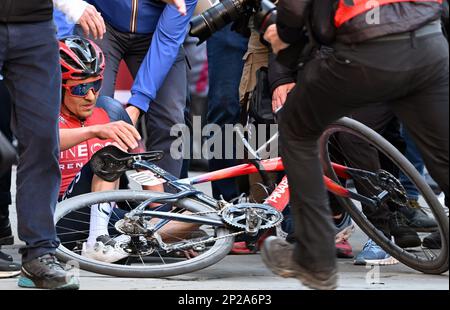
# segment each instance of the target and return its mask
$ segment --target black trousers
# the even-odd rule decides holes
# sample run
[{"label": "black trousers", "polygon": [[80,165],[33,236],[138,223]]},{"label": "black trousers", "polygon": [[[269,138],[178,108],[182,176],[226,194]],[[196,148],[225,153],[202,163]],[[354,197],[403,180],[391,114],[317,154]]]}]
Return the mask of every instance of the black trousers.
[{"label": "black trousers", "polygon": [[[11,169],[4,174],[0,176],[0,233],[3,228],[9,224],[9,210],[8,208],[11,203],[11,194],[10,190],[11,184]],[[5,85],[1,80],[0,82],[0,132],[2,132],[7,139],[12,140],[12,133],[10,127],[10,118],[11,114],[10,97]]]},{"label": "black trousers", "polygon": [[[377,171],[381,169],[388,171],[398,178],[399,174],[398,168],[392,165],[392,163],[381,155],[377,150],[362,140],[352,135],[341,134],[334,138],[339,145],[339,150],[331,144],[329,150],[334,161],[338,163],[349,163],[355,168],[365,169],[369,171]],[[362,123],[375,131],[381,135],[397,148],[400,152],[404,153],[406,149],[406,145],[401,133],[401,125],[399,121],[388,104],[382,103],[364,107],[353,112],[347,116]],[[376,228],[380,230],[389,238],[391,237],[389,221],[392,214],[389,208],[375,208],[364,204],[362,205],[365,216],[372,222]],[[342,213],[342,208],[334,197],[334,195],[329,195],[331,211],[335,214]],[[372,193],[368,192],[363,184],[356,183],[357,192],[364,195],[372,195]]]},{"label": "black trousers", "polygon": [[280,116],[281,152],[292,191],[291,200],[295,224],[296,247],[294,257],[298,263],[313,271],[329,271],[336,268],[334,241],[335,232],[329,208],[329,203],[322,176],[322,169],[319,159],[318,140],[325,127],[338,118],[351,114],[354,110],[381,102],[386,102],[395,114],[403,123],[411,134],[421,152],[427,167],[447,196],[449,191],[448,157],[449,103],[449,66],[447,42],[442,34],[432,34],[427,36],[394,41],[372,41],[350,46],[336,44],[334,53],[318,53],[314,59],[308,63],[299,77],[297,85],[289,96]]}]

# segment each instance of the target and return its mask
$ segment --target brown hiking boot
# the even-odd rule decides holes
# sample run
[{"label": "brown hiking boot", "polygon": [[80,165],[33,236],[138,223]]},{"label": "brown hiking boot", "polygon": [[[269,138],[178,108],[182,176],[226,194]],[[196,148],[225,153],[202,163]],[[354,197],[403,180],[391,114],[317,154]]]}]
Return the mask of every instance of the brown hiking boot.
[{"label": "brown hiking boot", "polygon": [[331,290],[336,289],[338,278],[336,269],[331,272],[313,272],[297,264],[293,259],[293,252],[294,246],[283,239],[272,236],[269,236],[264,242],[261,252],[262,259],[268,268],[274,273],[285,278],[296,278],[301,281],[303,285],[314,289],[325,290]]}]

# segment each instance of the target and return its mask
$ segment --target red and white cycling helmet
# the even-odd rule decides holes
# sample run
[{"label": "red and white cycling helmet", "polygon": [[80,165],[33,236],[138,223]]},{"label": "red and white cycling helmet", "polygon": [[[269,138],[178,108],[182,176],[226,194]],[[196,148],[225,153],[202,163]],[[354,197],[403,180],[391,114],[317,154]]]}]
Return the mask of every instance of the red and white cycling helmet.
[{"label": "red and white cycling helmet", "polygon": [[60,57],[60,62],[62,73],[62,80],[81,80],[93,77],[102,76],[105,68],[105,58],[102,51],[93,41],[77,36],[71,36],[60,39],[59,43]]}]

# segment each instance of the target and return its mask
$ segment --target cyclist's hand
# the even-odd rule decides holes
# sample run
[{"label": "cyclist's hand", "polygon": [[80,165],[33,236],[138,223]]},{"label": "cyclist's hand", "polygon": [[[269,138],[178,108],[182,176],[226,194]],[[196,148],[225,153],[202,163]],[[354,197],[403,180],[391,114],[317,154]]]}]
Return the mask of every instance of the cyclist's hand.
[{"label": "cyclist's hand", "polygon": [[274,54],[278,54],[281,50],[286,49],[290,45],[281,40],[281,39],[278,34],[278,32],[276,24],[273,24],[268,27],[264,35],[264,40],[265,40],[270,43]]},{"label": "cyclist's hand", "polygon": [[272,104],[273,112],[276,112],[283,107],[286,101],[288,95],[290,91],[294,88],[296,84],[294,83],[289,83],[287,84],[281,85],[277,87],[273,93],[272,98]]},{"label": "cyclist's hand", "polygon": [[135,127],[123,121],[118,121],[106,124],[93,126],[96,137],[103,140],[110,139],[117,143],[120,148],[124,150],[133,149],[138,147],[138,141],[142,139]]},{"label": "cyclist's hand", "polygon": [[164,2],[168,4],[171,4],[175,6],[180,14],[184,16],[186,15],[186,5],[184,0],[161,0]]},{"label": "cyclist's hand", "polygon": [[103,19],[101,15],[94,6],[89,4],[78,21],[77,23],[81,26],[86,37],[91,34],[94,39],[102,39],[104,34],[106,31],[106,27]]}]

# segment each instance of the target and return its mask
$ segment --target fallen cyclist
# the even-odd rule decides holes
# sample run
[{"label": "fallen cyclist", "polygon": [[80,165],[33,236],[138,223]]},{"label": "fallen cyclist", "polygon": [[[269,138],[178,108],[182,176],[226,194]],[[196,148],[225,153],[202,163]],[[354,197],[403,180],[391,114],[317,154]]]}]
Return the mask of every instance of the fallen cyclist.
[{"label": "fallen cyclist", "polygon": [[[62,72],[62,101],[59,121],[61,154],[60,159],[60,167],[62,175],[62,181],[60,191],[60,201],[86,193],[113,190],[126,187],[121,180],[110,182],[101,179],[92,172],[89,162],[93,155],[102,148],[112,144],[125,151],[134,150],[138,148],[141,137],[133,125],[127,113],[119,103],[107,97],[99,97],[99,91],[102,85],[104,66],[104,57],[100,48],[91,41],[77,36],[60,39],[60,61]],[[81,254],[86,257],[104,262],[113,263],[129,256],[122,246],[130,241],[129,236],[121,235],[114,238],[110,236],[108,229],[112,215],[117,221],[125,212],[117,207],[115,203],[99,203],[90,207],[90,219],[85,219],[89,224],[89,235],[86,242],[82,244]],[[191,231],[197,228],[179,223],[169,223],[159,232],[165,241],[179,237],[176,232]],[[71,241],[65,239],[64,233],[59,232],[62,243]],[[74,231],[79,227],[68,227]],[[196,255],[189,253],[188,258]]]}]

